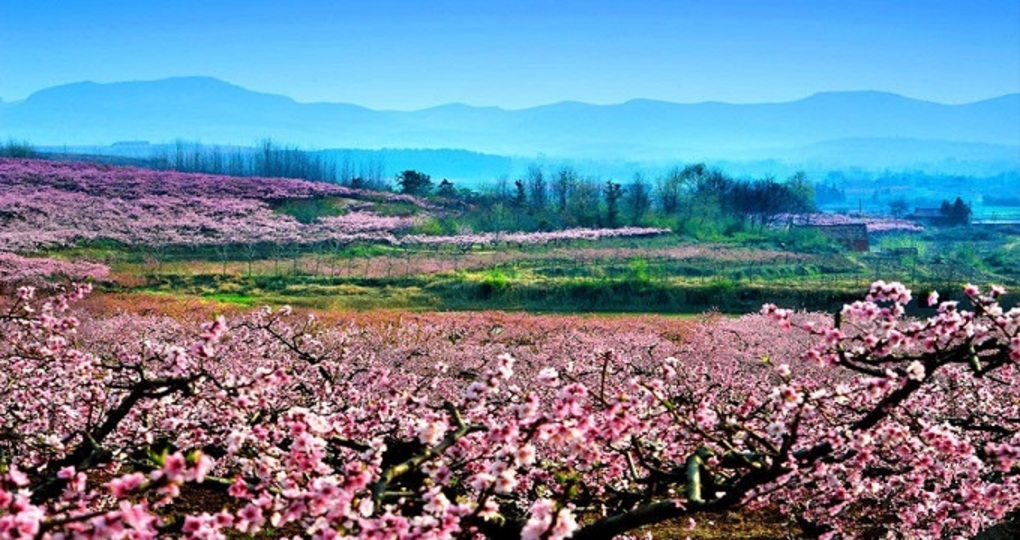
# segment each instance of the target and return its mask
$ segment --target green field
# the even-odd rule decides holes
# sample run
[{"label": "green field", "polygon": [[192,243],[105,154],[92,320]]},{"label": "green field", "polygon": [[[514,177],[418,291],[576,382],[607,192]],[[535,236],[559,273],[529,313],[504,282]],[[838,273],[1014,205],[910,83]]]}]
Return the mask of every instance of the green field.
[{"label": "green field", "polygon": [[101,287],[114,292],[139,292],[200,298],[241,306],[288,304],[306,308],[350,310],[395,309],[421,311],[518,310],[537,312],[671,313],[686,314],[713,311],[743,313],[756,310],[763,302],[777,302],[806,309],[831,311],[858,296],[871,280],[903,281],[917,291],[952,291],[965,282],[1018,284],[1017,238],[960,240],[958,231],[882,237],[871,252],[851,252],[824,243],[798,247],[778,234],[718,243],[695,243],[674,236],[638,240],[582,241],[552,246],[505,245],[462,249],[443,248],[419,249],[373,245],[347,246],[335,251],[323,246],[274,246],[257,253],[220,248],[152,251],[132,250],[108,243],[50,252],[49,256],[68,259],[86,258],[110,264],[114,277]]}]

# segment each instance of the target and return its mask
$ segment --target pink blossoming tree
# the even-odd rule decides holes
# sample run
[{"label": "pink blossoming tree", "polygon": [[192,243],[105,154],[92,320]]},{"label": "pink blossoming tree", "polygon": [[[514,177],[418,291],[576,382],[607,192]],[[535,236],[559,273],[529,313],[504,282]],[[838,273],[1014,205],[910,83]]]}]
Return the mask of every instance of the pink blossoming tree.
[{"label": "pink blossoming tree", "polygon": [[[700,332],[680,344],[624,326],[613,335],[582,330],[527,334],[467,321],[419,321],[391,327],[324,326],[316,320],[267,309],[231,320],[218,318],[193,331],[170,320],[121,316],[80,320],[72,305],[89,289],[83,286],[40,299],[31,287],[20,288],[0,316],[0,537],[147,537],[171,533],[197,539],[264,530],[323,538],[445,537],[606,538],[674,518],[700,519],[741,507],[778,507],[800,519],[807,530],[830,538],[872,531],[931,538],[969,534],[1000,521],[1020,504],[1020,384],[1020,308],[1001,307],[1002,288],[966,288],[971,307],[933,300],[931,317],[911,320],[903,314],[913,294],[900,284],[878,282],[864,299],[846,307],[835,319],[765,306],[760,315],[706,322]],[[184,503],[198,487],[220,494],[220,504],[195,510]]]}]

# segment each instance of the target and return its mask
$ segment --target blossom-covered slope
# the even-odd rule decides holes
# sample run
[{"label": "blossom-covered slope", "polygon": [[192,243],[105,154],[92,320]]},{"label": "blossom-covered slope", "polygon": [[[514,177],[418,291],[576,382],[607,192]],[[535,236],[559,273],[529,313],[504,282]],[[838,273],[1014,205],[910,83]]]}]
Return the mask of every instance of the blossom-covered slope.
[{"label": "blossom-covered slope", "polygon": [[288,179],[245,178],[110,167],[79,163],[5,159],[0,161],[0,250],[29,251],[44,247],[73,245],[85,241],[108,239],[128,245],[198,245],[263,242],[282,243],[303,243],[339,240],[391,241],[393,233],[412,225],[413,219],[381,216],[367,211],[354,211],[344,215],[303,225],[293,217],[272,211],[270,202],[318,197],[336,197],[363,200],[393,200],[425,207],[423,202],[407,196],[354,190],[337,185]]},{"label": "blossom-covered slope", "polygon": [[[435,210],[435,205],[407,195],[351,189],[340,185],[279,178],[236,177],[36,160],[0,159],[0,251],[28,252],[44,248],[67,246],[103,239],[131,246],[188,246],[276,244],[287,245],[329,242],[343,244],[357,241],[387,243],[490,243],[508,240],[498,235],[473,235],[449,237],[398,236]],[[552,240],[597,239],[609,236],[643,236],[663,233],[661,229],[626,228],[622,229],[579,229],[550,233],[512,236],[512,241],[522,243],[544,243]],[[272,208],[282,202],[325,197],[348,204],[343,215],[319,217],[306,224]],[[396,203],[418,208],[412,216],[386,216],[372,211],[374,203]]]}]

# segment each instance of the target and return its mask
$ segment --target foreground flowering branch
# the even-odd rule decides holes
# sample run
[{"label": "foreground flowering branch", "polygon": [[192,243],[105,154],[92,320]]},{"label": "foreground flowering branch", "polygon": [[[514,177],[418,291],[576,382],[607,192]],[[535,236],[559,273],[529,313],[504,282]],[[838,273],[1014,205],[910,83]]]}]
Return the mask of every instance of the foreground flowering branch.
[{"label": "foreground flowering branch", "polygon": [[375,326],[329,325],[266,308],[233,320],[218,318],[193,331],[170,320],[128,316],[88,318],[72,308],[87,286],[39,299],[30,287],[19,290],[0,316],[0,411],[0,537],[113,536],[151,537],[163,533],[209,539],[268,530],[273,534],[327,538],[519,536],[525,538],[606,538],[670,519],[701,517],[736,508],[774,507],[799,520],[810,533],[832,537],[887,532],[913,537],[971,534],[1002,520],[1020,505],[1020,389],[1020,308],[1002,308],[1003,289],[966,287],[971,309],[930,297],[931,317],[913,320],[904,314],[913,294],[900,284],[877,282],[862,301],[846,306],[837,317],[796,313],[771,305],[739,320],[709,320],[681,343],[623,326],[606,333],[575,329],[512,331],[478,317]]}]

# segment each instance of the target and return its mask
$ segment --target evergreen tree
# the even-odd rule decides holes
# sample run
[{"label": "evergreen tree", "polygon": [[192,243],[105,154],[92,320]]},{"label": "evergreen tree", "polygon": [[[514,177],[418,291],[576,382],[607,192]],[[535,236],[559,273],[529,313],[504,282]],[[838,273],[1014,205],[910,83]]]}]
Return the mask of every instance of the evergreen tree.
[{"label": "evergreen tree", "polygon": [[427,196],[431,191],[433,186],[432,181],[429,175],[413,170],[405,170],[397,176],[396,181],[399,186],[402,193],[417,196]]}]

